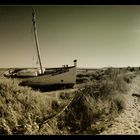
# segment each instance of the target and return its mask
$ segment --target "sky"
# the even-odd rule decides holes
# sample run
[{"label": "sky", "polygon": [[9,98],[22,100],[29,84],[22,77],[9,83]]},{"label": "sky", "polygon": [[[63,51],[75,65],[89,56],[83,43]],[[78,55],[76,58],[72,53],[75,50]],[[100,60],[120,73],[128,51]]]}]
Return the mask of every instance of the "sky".
[{"label": "sky", "polygon": [[73,59],[78,59],[78,68],[89,68],[114,67],[140,66],[140,5],[81,5],[46,5],[36,6],[21,5],[17,6],[0,6],[0,68],[15,67],[31,67],[40,66],[36,62],[37,57],[34,36],[33,32],[32,17],[32,8],[36,9],[36,20],[38,37],[42,63],[43,67],[58,67],[64,65],[64,64],[73,65]]}]

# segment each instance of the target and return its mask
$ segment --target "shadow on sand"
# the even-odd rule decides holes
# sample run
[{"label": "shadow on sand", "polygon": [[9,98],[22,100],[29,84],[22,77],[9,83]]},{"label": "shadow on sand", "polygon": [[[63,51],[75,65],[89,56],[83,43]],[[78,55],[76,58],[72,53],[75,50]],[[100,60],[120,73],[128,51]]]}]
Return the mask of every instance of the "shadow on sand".
[{"label": "shadow on sand", "polygon": [[54,91],[68,89],[73,88],[74,84],[65,84],[61,85],[63,84],[48,85],[29,85],[25,83],[21,83],[18,85],[23,86],[29,86],[30,87],[34,90],[38,90],[42,92]]}]

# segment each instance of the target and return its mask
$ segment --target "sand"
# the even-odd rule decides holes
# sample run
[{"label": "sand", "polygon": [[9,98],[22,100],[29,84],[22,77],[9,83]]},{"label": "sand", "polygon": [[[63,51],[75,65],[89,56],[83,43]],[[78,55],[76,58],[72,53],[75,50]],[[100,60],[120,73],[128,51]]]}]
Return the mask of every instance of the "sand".
[{"label": "sand", "polygon": [[116,118],[115,119],[114,123],[106,130],[99,134],[110,135],[128,135],[128,134],[132,135],[136,135],[140,134],[140,97],[132,96],[133,93],[139,94],[140,92],[140,76],[139,76],[135,78],[129,86],[129,91],[128,93],[124,95],[126,103],[126,107],[124,111]]}]

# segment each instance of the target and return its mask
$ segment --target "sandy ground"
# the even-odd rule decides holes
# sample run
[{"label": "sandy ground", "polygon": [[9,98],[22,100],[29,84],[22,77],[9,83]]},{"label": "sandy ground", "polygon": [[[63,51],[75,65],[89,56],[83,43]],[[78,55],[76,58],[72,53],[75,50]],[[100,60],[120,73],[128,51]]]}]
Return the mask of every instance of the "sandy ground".
[{"label": "sandy ground", "polygon": [[112,125],[106,130],[101,133],[101,134],[110,135],[128,135],[128,134],[132,135],[136,135],[140,134],[140,97],[132,96],[133,93],[135,93],[139,94],[140,92],[140,76],[138,77],[136,77],[133,81],[131,85],[130,83],[129,90],[128,94],[125,94],[124,96],[126,100],[126,109],[117,117]]}]

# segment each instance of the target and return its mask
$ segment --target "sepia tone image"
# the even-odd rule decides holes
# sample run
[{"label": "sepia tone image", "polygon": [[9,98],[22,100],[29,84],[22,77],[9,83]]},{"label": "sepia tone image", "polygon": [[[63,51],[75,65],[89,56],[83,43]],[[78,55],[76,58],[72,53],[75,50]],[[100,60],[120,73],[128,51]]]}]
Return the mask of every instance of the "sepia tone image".
[{"label": "sepia tone image", "polygon": [[38,5],[12,6],[0,6],[0,135],[128,135],[126,134],[136,135],[140,134],[140,44],[140,5],[50,5]]}]

